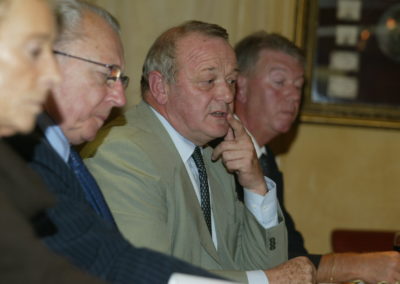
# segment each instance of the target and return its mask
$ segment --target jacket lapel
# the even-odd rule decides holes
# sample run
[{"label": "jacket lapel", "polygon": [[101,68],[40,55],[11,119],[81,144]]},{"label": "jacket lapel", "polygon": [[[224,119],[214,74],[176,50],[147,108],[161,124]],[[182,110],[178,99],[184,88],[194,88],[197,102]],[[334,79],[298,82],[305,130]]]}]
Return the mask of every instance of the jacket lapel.
[{"label": "jacket lapel", "polygon": [[179,176],[175,179],[180,181],[182,195],[184,207],[185,207],[187,212],[183,212],[191,215],[191,218],[188,219],[193,221],[199,233],[201,244],[210,256],[217,262],[219,262],[219,258],[211,236],[206,224],[203,214],[192,184],[190,179],[187,173],[185,166],[183,164],[177,171],[178,175]]},{"label": "jacket lapel", "polygon": [[[175,165],[174,174],[174,189],[179,199],[183,199],[176,204],[180,208],[175,210],[182,210],[184,207],[184,211],[179,212],[176,214],[188,214],[190,218],[184,218],[194,223],[194,225],[199,233],[202,246],[213,259],[219,263],[219,258],[206,224],[203,215],[202,211],[189,176],[177,150],[168,133],[164,128],[161,123],[156,117],[150,108],[146,103],[142,102],[137,105],[138,110],[136,114],[141,116],[142,125],[143,131],[150,131],[158,134],[162,143],[163,147],[162,151],[157,151],[158,159],[161,163],[165,163],[170,166]],[[189,246],[192,244],[186,244]]]}]

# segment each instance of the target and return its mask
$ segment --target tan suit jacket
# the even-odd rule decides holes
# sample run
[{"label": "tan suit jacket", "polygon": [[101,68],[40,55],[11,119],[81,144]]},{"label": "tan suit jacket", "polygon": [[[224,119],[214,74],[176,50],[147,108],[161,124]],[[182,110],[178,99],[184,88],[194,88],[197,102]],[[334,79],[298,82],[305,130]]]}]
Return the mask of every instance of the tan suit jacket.
[{"label": "tan suit jacket", "polygon": [[[285,225],[281,212],[279,212],[279,225],[267,230],[260,226],[254,217],[236,197],[234,179],[232,175],[228,174],[222,163],[211,161],[211,149],[205,148],[204,158],[209,178],[213,212],[218,240],[218,250],[214,245],[204,220],[200,206],[184,164],[169,135],[147,104],[143,102],[127,112],[124,118],[117,119],[106,128],[94,144],[101,144],[94,156],[86,160],[86,164],[96,179],[105,196],[119,228],[126,238],[135,245],[147,247],[166,253],[207,269],[239,281],[246,282],[245,270],[266,269],[277,265],[287,260],[287,238]],[[86,154],[91,151],[86,149]],[[89,150],[93,145],[89,145]]]}]

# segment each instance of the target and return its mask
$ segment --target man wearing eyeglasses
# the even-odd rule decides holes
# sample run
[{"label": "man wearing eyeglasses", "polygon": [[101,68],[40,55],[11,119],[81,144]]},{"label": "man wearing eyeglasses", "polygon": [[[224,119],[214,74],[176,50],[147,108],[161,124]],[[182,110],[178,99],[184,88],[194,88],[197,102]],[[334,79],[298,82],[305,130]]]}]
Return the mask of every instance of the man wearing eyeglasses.
[{"label": "man wearing eyeglasses", "polygon": [[[119,37],[110,25],[103,21],[99,24],[87,26],[85,38],[75,40],[66,44],[56,44],[54,53],[57,57],[64,79],[59,88],[55,90],[44,107],[50,116],[58,122],[61,129],[71,144],[78,145],[84,142],[93,140],[97,132],[109,115],[112,107],[122,107],[126,102],[124,90],[128,85],[130,79],[121,72],[124,65],[122,44]],[[101,37],[95,36],[99,34],[106,34]]]},{"label": "man wearing eyeglasses", "polygon": [[16,137],[9,142],[30,164],[57,198],[58,202],[55,207],[48,210],[42,220],[37,220],[39,229],[46,231],[49,227],[56,228],[57,232],[49,232],[44,240],[45,244],[56,253],[64,256],[80,268],[110,283],[166,283],[173,272],[178,272],[213,277],[209,273],[167,256],[145,249],[135,248],[124,239],[116,227],[112,217],[95,181],[85,167],[77,154],[71,146],[92,140],[114,107],[122,107],[125,103],[124,90],[127,86],[129,79],[122,72],[124,65],[123,49],[119,35],[118,23],[109,13],[98,7],[75,0],[56,0],[56,11],[62,24],[61,32],[54,47],[54,53],[59,63],[63,81],[58,87],[53,89],[45,105],[45,112],[38,121],[39,130],[32,136]]}]

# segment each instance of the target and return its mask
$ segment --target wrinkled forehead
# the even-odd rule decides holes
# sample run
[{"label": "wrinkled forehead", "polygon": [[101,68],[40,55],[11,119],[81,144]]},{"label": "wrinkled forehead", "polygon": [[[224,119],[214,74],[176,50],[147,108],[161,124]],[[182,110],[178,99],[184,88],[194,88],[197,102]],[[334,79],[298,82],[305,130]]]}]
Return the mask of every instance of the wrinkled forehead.
[{"label": "wrinkled forehead", "polygon": [[283,51],[275,50],[264,49],[259,52],[258,61],[258,62],[267,63],[271,62],[272,63],[278,63],[287,65],[296,66],[302,68],[302,64],[299,60],[298,58]]},{"label": "wrinkled forehead", "polygon": [[205,68],[214,68],[219,69],[221,68],[226,71],[235,70],[238,68],[234,51],[230,44],[225,39],[218,37],[205,35],[198,33],[192,33],[178,40],[176,44],[176,61],[179,67],[187,67],[192,69]]},{"label": "wrinkled forehead", "polygon": [[90,11],[84,11],[84,15],[81,23],[79,27],[81,30],[81,36],[63,44],[68,48],[68,52],[80,56],[84,57],[107,64],[117,65],[123,68],[124,66],[124,54],[122,42],[119,34],[101,17]]},{"label": "wrinkled forehead", "polygon": [[269,69],[267,70],[274,69],[279,69],[293,73],[296,76],[304,76],[304,68],[301,62],[295,57],[282,51],[268,50],[262,50],[259,54],[258,61],[257,59],[256,65],[258,70]]}]

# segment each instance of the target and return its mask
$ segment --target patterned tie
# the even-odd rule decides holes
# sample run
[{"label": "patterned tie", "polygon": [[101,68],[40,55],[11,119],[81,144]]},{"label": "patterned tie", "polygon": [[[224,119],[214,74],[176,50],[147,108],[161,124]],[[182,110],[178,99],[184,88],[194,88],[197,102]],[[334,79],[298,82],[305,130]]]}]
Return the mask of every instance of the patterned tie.
[{"label": "patterned tie", "polygon": [[199,175],[200,185],[201,207],[210,234],[212,234],[211,223],[211,215],[210,202],[208,182],[207,174],[200,148],[197,145],[192,155],[192,157],[197,167]]},{"label": "patterned tie", "polygon": [[98,215],[111,224],[116,227],[114,219],[102,194],[95,180],[84,164],[81,158],[77,152],[71,147],[68,163],[78,179],[83,189],[86,198]]}]

